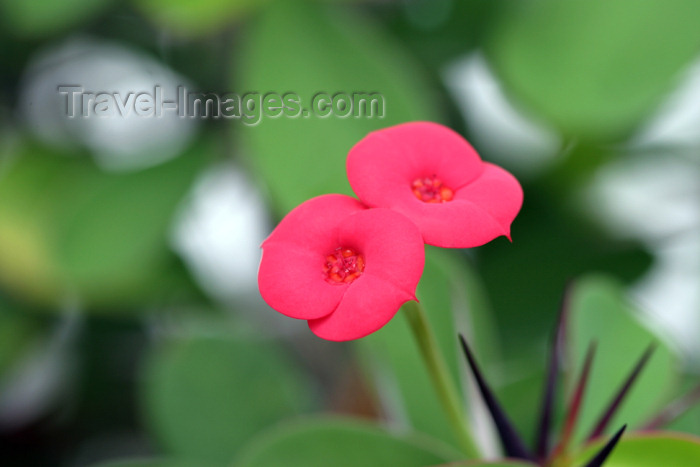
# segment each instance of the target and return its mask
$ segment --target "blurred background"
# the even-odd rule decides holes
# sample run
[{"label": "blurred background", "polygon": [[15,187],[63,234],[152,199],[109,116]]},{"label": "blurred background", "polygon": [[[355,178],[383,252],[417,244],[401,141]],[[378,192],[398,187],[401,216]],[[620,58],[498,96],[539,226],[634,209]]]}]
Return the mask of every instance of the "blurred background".
[{"label": "blurred background", "polygon": [[[682,378],[696,378],[700,367],[700,27],[700,3],[694,0],[635,1],[481,0],[256,0],[40,0],[0,0],[0,453],[6,466],[88,466],[120,458],[146,456],[196,459],[195,465],[226,465],[250,439],[279,420],[306,413],[335,412],[402,422],[370,381],[374,368],[353,343],[337,344],[314,338],[305,325],[270,310],[258,296],[256,277],[261,242],[286,212],[310,197],[329,192],[351,193],[343,168],[347,151],[369,131],[412,120],[440,121],[464,135],[484,158],[513,172],[525,188],[525,204],[512,229],[513,244],[503,238],[471,251],[450,251],[448,261],[470,279],[451,284],[447,294],[464,294],[482,312],[493,357],[490,370],[507,404],[529,423],[521,385],[541,377],[546,347],[566,284],[591,276],[620,292],[642,324],[674,349]],[[105,93],[151,92],[157,85],[170,97],[181,87],[211,93],[294,92],[306,100],[318,92],[377,92],[385,98],[384,118],[264,118],[254,127],[234,118],[182,118],[173,112],[158,116],[67,117],[65,84]],[[683,428],[700,432],[700,413],[696,412]]]}]

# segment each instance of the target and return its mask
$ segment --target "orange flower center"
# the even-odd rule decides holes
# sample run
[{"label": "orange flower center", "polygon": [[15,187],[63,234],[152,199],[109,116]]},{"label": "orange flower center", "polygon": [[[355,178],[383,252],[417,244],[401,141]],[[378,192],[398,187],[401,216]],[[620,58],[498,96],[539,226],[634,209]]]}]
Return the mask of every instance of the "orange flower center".
[{"label": "orange flower center", "polygon": [[323,270],[326,276],[326,280],[330,283],[335,284],[350,283],[360,276],[365,268],[364,257],[352,249],[348,248],[338,248],[330,254],[326,256]]},{"label": "orange flower center", "polygon": [[443,184],[443,182],[434,176],[432,177],[418,178],[413,181],[411,185],[414,195],[421,201],[428,203],[441,203],[449,201],[453,199],[454,194],[452,189]]}]

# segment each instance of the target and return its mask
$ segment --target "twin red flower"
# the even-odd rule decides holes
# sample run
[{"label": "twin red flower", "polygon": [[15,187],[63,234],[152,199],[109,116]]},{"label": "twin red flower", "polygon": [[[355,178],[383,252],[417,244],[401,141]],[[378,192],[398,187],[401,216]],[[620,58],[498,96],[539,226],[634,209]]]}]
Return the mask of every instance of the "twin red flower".
[{"label": "twin red flower", "polygon": [[482,161],[473,148],[460,135],[441,125],[415,121],[371,133],[350,150],[347,161],[349,183],[361,201],[345,195],[324,195],[303,203],[287,215],[263,244],[263,255],[258,278],[261,295],[271,307],[290,317],[308,320],[310,329],[321,338],[337,341],[358,339],[378,330],[392,318],[403,303],[414,298],[424,265],[424,243],[443,247],[466,248],[482,245],[501,235],[509,236],[511,224],[522,205],[523,193],[518,181],[503,169]]}]

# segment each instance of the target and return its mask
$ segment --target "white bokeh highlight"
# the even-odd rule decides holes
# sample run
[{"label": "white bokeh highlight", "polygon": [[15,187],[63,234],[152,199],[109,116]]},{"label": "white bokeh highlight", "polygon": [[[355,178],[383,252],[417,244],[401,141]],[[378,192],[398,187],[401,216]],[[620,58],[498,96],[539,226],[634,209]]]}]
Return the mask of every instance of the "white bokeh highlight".
[{"label": "white bokeh highlight", "polygon": [[547,166],[561,150],[562,142],[561,137],[544,123],[537,121],[513,105],[506,95],[482,54],[477,52],[464,57],[454,62],[444,70],[443,77],[446,85],[462,113],[473,139],[472,143],[478,151],[487,153],[492,161],[520,175],[535,175]]},{"label": "white bokeh highlight", "polygon": [[634,156],[619,160],[601,168],[586,191],[585,203],[592,215],[601,222],[612,234],[624,239],[640,240],[654,256],[654,262],[648,273],[630,288],[631,295],[639,304],[651,326],[692,361],[700,365],[700,298],[700,192],[700,164],[691,159],[666,154],[655,157]]},{"label": "white bokeh highlight", "polygon": [[75,37],[40,51],[31,61],[21,82],[18,109],[28,129],[38,138],[48,144],[71,150],[86,147],[101,166],[109,170],[127,170],[138,169],[158,164],[179,155],[195,135],[198,124],[197,119],[180,117],[176,111],[170,110],[161,115],[140,116],[133,112],[124,116],[117,114],[107,116],[69,117],[67,113],[67,95],[59,93],[58,86],[75,85],[82,87],[86,92],[118,94],[125,97],[130,93],[154,93],[155,86],[161,86],[164,100],[176,99],[178,86],[189,86],[185,79],[143,52],[130,49],[125,46],[89,37]]},{"label": "white bokeh highlight", "polygon": [[696,146],[700,145],[700,57],[687,68],[680,78],[678,85],[663,102],[655,114],[647,121],[630,141],[631,145],[635,147],[644,146],[660,146],[665,145]]},{"label": "white bokeh highlight", "polygon": [[257,273],[261,255],[260,246],[270,231],[270,224],[264,202],[256,186],[247,178],[245,173],[232,163],[220,163],[203,174],[180,212],[172,236],[173,247],[183,258],[203,288],[214,297],[222,301],[251,300],[259,296],[257,284]]}]

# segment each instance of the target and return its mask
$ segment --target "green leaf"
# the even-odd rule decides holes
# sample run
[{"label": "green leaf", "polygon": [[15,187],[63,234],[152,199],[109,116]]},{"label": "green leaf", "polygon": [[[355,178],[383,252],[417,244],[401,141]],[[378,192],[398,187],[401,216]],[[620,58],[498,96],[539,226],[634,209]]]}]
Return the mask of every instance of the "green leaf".
[{"label": "green leaf", "polygon": [[14,0],[0,0],[0,17],[7,28],[18,35],[31,37],[49,35],[69,28],[92,17],[107,8],[114,0],[36,0],[32,1]]},{"label": "green leaf", "polygon": [[[661,466],[676,467],[697,467],[700,463],[700,438],[694,436],[659,432],[660,433],[624,435],[605,463],[605,467],[657,467]],[[572,465],[582,465],[595,455],[605,441],[604,440],[590,446],[576,457],[576,462]]]},{"label": "green leaf", "polygon": [[[240,72],[232,88],[246,92],[256,92],[260,98],[267,93],[294,93],[301,99],[301,104],[277,117],[265,117],[264,113],[248,112],[250,116],[262,115],[260,119],[243,117],[233,122],[247,147],[253,167],[266,184],[275,207],[283,214],[310,197],[326,193],[351,193],[345,174],[345,160],[348,150],[369,132],[409,120],[437,120],[437,116],[430,98],[433,91],[421,77],[421,71],[411,62],[402,49],[365,18],[354,15],[344,7],[287,0],[270,4],[262,16],[240,40],[244,46],[238,55],[237,68]],[[323,118],[312,112],[311,100],[319,92],[330,94],[377,93],[384,97],[383,117],[330,116]],[[308,115],[292,116],[302,112],[302,107],[309,111]]]},{"label": "green leaf", "polygon": [[188,0],[132,0],[135,6],[155,24],[166,28],[178,34],[188,36],[194,36],[213,33],[223,28],[229,22],[263,4],[269,0],[202,0],[195,2]]},{"label": "green leaf", "polygon": [[572,290],[567,345],[569,368],[573,369],[570,376],[576,378],[582,364],[583,356],[590,343],[596,341],[597,348],[582,408],[577,432],[579,439],[589,434],[593,426],[616,393],[641,355],[651,342],[656,342],[657,348],[628,394],[607,430],[609,434],[626,424],[633,428],[643,423],[666,402],[677,376],[678,362],[674,353],[667,345],[640,323],[639,312],[630,305],[620,285],[606,277],[591,276],[578,281]]},{"label": "green leaf", "polygon": [[235,464],[238,467],[265,467],[274,466],[297,467],[322,466],[347,467],[383,467],[390,466],[413,467],[429,466],[450,461],[450,455],[442,452],[439,444],[429,439],[413,436],[401,436],[395,435],[375,425],[350,419],[330,418],[291,423],[278,427],[262,436],[244,452]]},{"label": "green leaf", "polygon": [[61,153],[30,143],[22,146],[0,178],[0,282],[31,300],[51,304],[60,303],[68,295],[78,294],[85,304],[92,305],[129,304],[153,294],[153,290],[170,272],[171,253],[168,246],[167,235],[175,210],[211,151],[209,143],[197,145],[177,159],[143,171],[117,174],[103,172],[87,159]]},{"label": "green leaf", "polygon": [[[497,352],[497,342],[494,337],[487,303],[476,277],[463,261],[458,261],[455,256],[437,248],[428,247],[424,272],[416,294],[424,307],[454,381],[460,386],[465,368],[457,337],[458,329],[474,339],[474,346],[479,355],[484,357],[485,361],[493,360]],[[394,412],[416,430],[453,444],[457,445],[448,420],[438,398],[410,328],[400,309],[398,315],[383,329],[357,342],[366,368],[373,374],[390,412]]]},{"label": "green leaf", "polygon": [[145,368],[142,396],[148,424],[152,431],[168,451],[181,457],[223,462],[229,462],[242,445],[261,430],[282,419],[300,413],[308,405],[310,393],[297,369],[273,343],[238,338],[206,337],[193,337],[173,341],[155,349],[148,359]]},{"label": "green leaf", "polygon": [[495,28],[488,52],[498,73],[514,96],[549,119],[568,134],[597,138],[613,138],[629,131],[649,114],[674,84],[678,74],[700,51],[700,31],[695,21],[700,14],[700,3],[694,0],[647,1],[621,0],[537,0],[528,2],[509,2],[501,23]]}]

